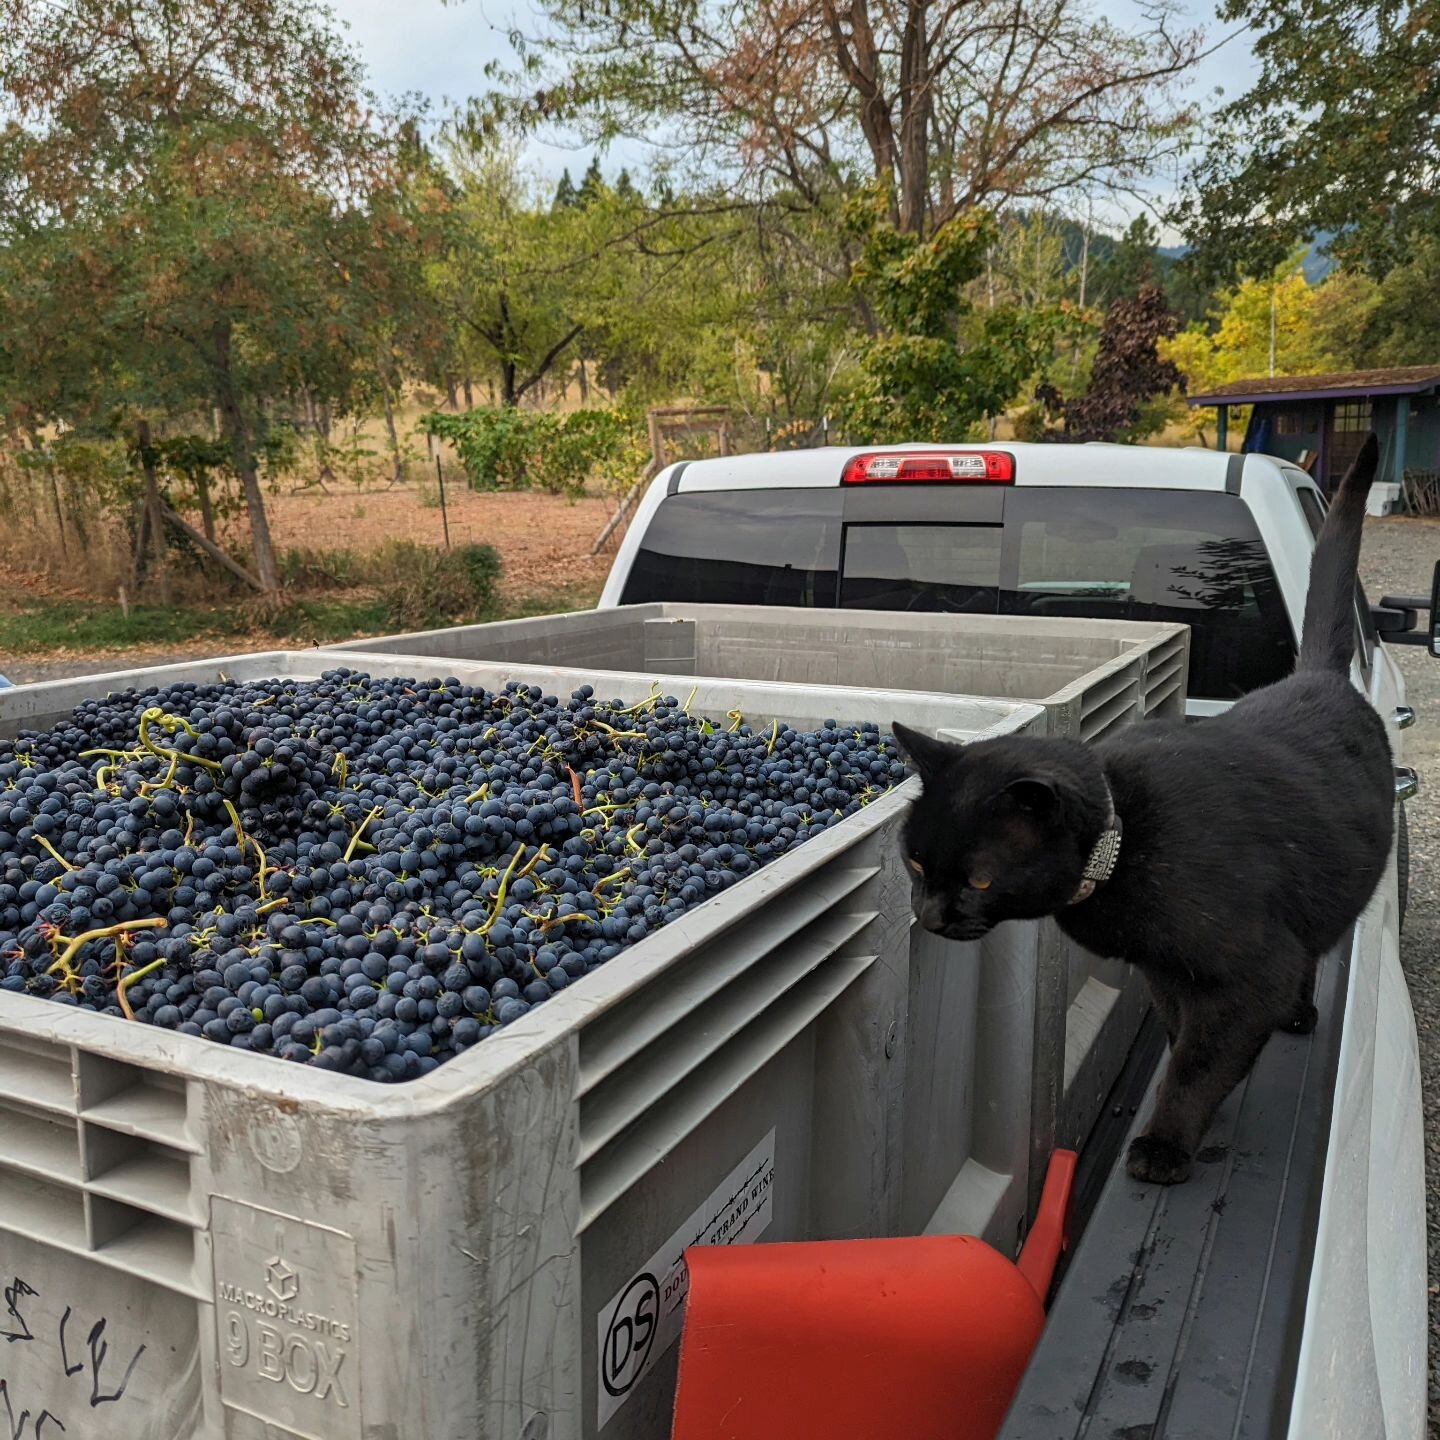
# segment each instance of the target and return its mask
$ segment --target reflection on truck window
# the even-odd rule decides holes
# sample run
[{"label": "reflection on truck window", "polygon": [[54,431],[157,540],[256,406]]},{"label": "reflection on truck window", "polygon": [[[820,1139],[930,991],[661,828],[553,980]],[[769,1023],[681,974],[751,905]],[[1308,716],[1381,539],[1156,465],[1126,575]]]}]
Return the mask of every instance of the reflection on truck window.
[{"label": "reflection on truck window", "polygon": [[671,497],[660,505],[646,533],[625,588],[624,604],[666,599],[680,602],[832,607],[835,602],[841,535],[839,494],[828,490],[799,491],[759,490],[747,492],[716,492]]},{"label": "reflection on truck window", "polygon": [[1294,638],[1275,576],[1249,511],[1238,497],[1216,492],[1020,487],[1006,493],[1002,525],[945,523],[945,490],[934,487],[934,522],[842,523],[845,496],[840,490],[738,491],[669,497],[657,510],[624,591],[625,604],[654,600],[819,606],[1179,622],[1192,626],[1190,695],[1229,700],[1283,677],[1294,666]]},{"label": "reflection on truck window", "polygon": [[841,605],[847,608],[978,613],[994,613],[1001,571],[1002,535],[1001,526],[856,524],[846,527],[842,566]]},{"label": "reflection on truck window", "polygon": [[1189,694],[1201,698],[1230,700],[1288,675],[1294,663],[1294,637],[1274,572],[1250,512],[1238,497],[1218,492],[1104,489],[1026,488],[1006,497],[1005,528],[1013,568],[1000,604],[1005,613],[1185,623],[1192,627]]}]

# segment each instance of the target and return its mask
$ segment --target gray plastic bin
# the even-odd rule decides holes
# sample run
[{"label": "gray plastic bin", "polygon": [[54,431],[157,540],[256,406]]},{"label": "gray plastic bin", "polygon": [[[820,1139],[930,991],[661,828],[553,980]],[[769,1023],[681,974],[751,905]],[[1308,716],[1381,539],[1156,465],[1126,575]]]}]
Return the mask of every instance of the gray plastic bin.
[{"label": "gray plastic bin", "polygon": [[388,636],[324,648],[345,651],[433,656],[440,659],[583,667],[599,670],[716,676],[793,684],[815,684],[1034,701],[1046,708],[1048,733],[1092,741],[1115,724],[1143,715],[1183,715],[1190,631],[1184,625],[1072,619],[654,603]]},{"label": "gray plastic bin", "polygon": [[[914,970],[906,873],[895,840],[913,781],[642,942],[474,1050],[409,1085],[388,1088],[45,1002],[0,992],[0,1335],[0,1399],[29,1440],[577,1440],[660,1440],[668,1433],[686,1244],[895,1234],[936,1193],[1002,1246],[1018,1232],[1029,1175],[1029,1120],[1036,1080],[1037,927],[1004,927],[982,945],[951,949],[933,973]],[[1034,705],[702,680],[691,709],[812,723],[828,714],[901,718],[927,730],[977,738],[1041,725]],[[264,654],[14,688],[0,696],[0,734],[45,724],[87,697],[117,688],[220,678],[315,677],[341,656]],[[585,673],[445,663],[443,672],[493,687],[509,676],[559,690]],[[355,669],[423,677],[437,668],[427,660],[349,655]],[[644,697],[650,679],[589,676],[626,700]],[[936,1024],[936,986],[963,1025]]]}]

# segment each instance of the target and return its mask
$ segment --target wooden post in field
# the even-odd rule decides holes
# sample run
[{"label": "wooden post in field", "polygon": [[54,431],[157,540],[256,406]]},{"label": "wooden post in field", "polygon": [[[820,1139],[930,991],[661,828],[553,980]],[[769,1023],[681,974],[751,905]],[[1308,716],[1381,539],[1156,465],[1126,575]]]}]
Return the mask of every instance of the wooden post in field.
[{"label": "wooden post in field", "polygon": [[439,498],[439,503],[441,510],[445,549],[450,550],[450,539],[448,527],[448,519],[442,465],[437,443],[435,458]]}]

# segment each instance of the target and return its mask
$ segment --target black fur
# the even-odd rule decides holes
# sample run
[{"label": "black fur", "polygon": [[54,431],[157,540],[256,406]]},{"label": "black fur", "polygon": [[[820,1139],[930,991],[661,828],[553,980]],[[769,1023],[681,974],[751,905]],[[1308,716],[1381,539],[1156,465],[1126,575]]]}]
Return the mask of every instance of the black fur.
[{"label": "black fur", "polygon": [[[1008,737],[960,748],[893,726],[925,785],[904,829],[917,915],[929,929],[956,940],[975,940],[1002,920],[1053,915],[1067,935],[1099,956],[1122,958],[1142,969],[1171,1041],[1171,1057],[1148,1132],[1133,1143],[1126,1163],[1134,1178],[1161,1183],[1182,1182],[1216,1108],[1248,1071],[1274,1029],[1307,1034],[1317,1021],[1313,998],[1316,963],[1356,921],[1383,876],[1392,840],[1394,797],[1391,753],[1384,723],[1348,678],[1355,628],[1356,574],[1365,497],[1376,469],[1377,448],[1372,435],[1344,480],[1315,548],[1299,663],[1292,677],[1243,698],[1223,715],[1195,724],[1153,722],[1132,726],[1089,747],[1068,741]],[[1073,904],[1088,856],[1107,821],[1107,787],[1124,830],[1116,872],[1089,898]]]}]

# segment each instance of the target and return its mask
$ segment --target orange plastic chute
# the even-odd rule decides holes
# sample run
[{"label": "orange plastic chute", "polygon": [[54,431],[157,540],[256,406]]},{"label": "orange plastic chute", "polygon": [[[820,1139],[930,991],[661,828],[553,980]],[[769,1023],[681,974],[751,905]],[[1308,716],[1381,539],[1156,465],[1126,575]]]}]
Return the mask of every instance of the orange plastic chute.
[{"label": "orange plastic chute", "polygon": [[959,1236],[697,1248],[688,1251],[689,1285],[671,1440],[993,1440],[1043,1327],[1043,1304],[1062,1246],[1076,1159],[1072,1151],[1053,1155],[1041,1204],[1018,1263],[1013,1263],[978,1238]]}]

